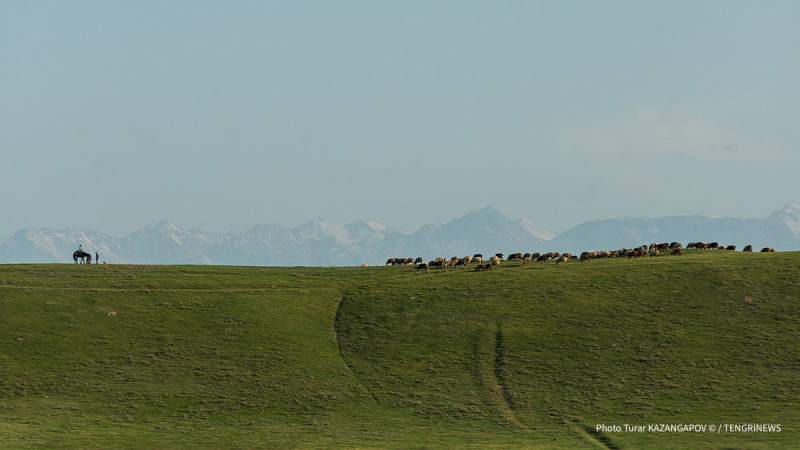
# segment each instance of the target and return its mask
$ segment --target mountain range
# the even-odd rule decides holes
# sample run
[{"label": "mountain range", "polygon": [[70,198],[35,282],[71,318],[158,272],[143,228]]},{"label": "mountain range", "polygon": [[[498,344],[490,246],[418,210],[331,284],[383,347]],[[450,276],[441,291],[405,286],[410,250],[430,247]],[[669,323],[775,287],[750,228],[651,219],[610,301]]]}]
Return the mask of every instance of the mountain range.
[{"label": "mountain range", "polygon": [[541,229],[528,219],[510,220],[489,206],[443,224],[425,225],[413,233],[389,228],[376,222],[361,221],[343,225],[334,225],[318,219],[296,227],[257,225],[247,231],[216,234],[194,229],[188,231],[162,220],[121,239],[103,233],[70,228],[58,231],[46,228],[25,228],[0,241],[0,263],[33,263],[72,262],[71,254],[80,246],[93,254],[97,252],[102,262],[134,264],[203,264],[281,266],[341,266],[384,263],[390,257],[422,257],[426,259],[466,255],[522,252],[555,251],[578,253],[585,250],[606,250],[635,247],[643,244],[667,242],[715,241],[725,245],[736,245],[739,250],[749,243],[755,248],[774,247],[779,251],[800,250],[800,204],[789,204],[767,217],[758,219],[734,218],[714,218],[695,215],[658,218],[632,217],[584,222],[556,236]]}]

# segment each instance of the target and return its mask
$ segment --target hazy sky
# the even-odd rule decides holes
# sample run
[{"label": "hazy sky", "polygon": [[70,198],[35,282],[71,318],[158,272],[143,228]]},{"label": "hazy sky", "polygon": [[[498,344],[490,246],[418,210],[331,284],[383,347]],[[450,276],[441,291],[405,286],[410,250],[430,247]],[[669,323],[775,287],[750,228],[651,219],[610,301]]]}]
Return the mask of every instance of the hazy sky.
[{"label": "hazy sky", "polygon": [[161,219],[211,232],[243,231],[260,222],[296,226],[319,217],[337,225],[366,219],[414,232],[422,224],[444,222],[490,204],[512,220],[525,217],[554,234],[582,222],[613,217],[702,214],[713,216],[764,217],[788,203],[800,201],[800,2],[796,1],[299,1],[1,1],[0,6],[0,236],[7,236],[26,226],[60,228],[75,226],[121,237]]}]

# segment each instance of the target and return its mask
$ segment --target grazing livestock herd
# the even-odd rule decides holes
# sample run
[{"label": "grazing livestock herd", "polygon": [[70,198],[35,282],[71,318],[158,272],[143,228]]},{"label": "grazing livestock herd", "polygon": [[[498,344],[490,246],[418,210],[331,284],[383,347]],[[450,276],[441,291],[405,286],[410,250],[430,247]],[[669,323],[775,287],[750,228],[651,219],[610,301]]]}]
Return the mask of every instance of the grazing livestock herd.
[{"label": "grazing livestock herd", "polygon": [[[589,261],[593,259],[614,258],[624,257],[628,259],[637,258],[646,256],[653,257],[668,253],[673,256],[682,255],[684,246],[679,242],[644,245],[634,248],[626,248],[610,251],[584,251],[578,256],[568,253],[553,252],[543,253],[511,253],[504,260],[511,261],[522,261],[522,267],[528,267],[533,262],[541,262],[554,261],[558,265],[572,260]],[[385,265],[417,265],[417,270],[426,270],[430,268],[439,268],[467,266],[474,265],[476,271],[487,271],[499,266],[504,257],[504,253],[498,253],[490,257],[486,263],[481,253],[471,256],[446,258],[441,256],[426,263],[422,257],[414,258],[389,258]],[[711,249],[729,251],[736,251],[736,245],[723,246],[716,242],[709,243],[699,242],[692,242],[687,245],[686,249],[698,249],[702,250]],[[753,252],[753,245],[748,245],[743,248],[742,252]],[[760,252],[775,252],[775,248],[765,247]]]}]

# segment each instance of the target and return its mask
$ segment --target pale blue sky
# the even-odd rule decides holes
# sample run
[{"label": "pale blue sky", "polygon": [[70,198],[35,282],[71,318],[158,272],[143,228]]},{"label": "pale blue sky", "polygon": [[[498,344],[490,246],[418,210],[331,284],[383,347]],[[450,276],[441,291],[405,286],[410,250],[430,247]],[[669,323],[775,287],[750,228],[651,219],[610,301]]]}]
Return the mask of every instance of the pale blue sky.
[{"label": "pale blue sky", "polygon": [[336,225],[364,219],[414,232],[422,224],[443,222],[490,204],[511,219],[526,217],[555,234],[584,221],[614,217],[701,214],[716,216],[764,217],[785,204],[800,201],[800,26],[800,2],[794,1],[316,1],[1,1],[0,11],[0,238],[27,226],[61,228],[72,226],[123,236],[160,219],[213,232],[242,231],[260,222],[294,226],[320,217]]}]

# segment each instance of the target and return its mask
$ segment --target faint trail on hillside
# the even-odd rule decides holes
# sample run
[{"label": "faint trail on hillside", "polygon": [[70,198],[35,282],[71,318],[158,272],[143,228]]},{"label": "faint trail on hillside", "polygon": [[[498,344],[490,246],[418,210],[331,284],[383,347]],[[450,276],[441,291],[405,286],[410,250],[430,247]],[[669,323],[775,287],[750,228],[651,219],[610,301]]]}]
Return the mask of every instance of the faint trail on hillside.
[{"label": "faint trail on hillside", "polygon": [[619,450],[621,447],[613,443],[611,439],[603,433],[588,425],[580,423],[578,420],[573,420],[580,434],[584,435],[589,440],[603,447],[613,450]]},{"label": "faint trail on hillside", "polygon": [[352,365],[350,364],[345,356],[343,349],[343,343],[340,337],[341,317],[341,313],[342,307],[346,299],[346,295],[343,295],[338,304],[337,307],[334,319],[333,330],[334,336],[337,344],[339,355],[345,366],[355,379],[370,395],[377,404],[381,404],[373,391],[366,385],[361,378],[353,369]]},{"label": "faint trail on hillside", "polygon": [[507,384],[506,375],[506,359],[503,334],[501,324],[498,323],[495,335],[495,349],[494,370],[495,376],[500,387],[502,395],[510,411],[513,411],[514,407],[514,400]]},{"label": "faint trail on hillside", "polygon": [[499,322],[495,331],[487,329],[482,330],[475,338],[473,349],[473,356],[476,367],[476,375],[486,391],[491,405],[507,422],[523,428],[527,428],[516,415],[513,395],[507,383],[506,353],[504,345],[504,339],[501,325]]}]

